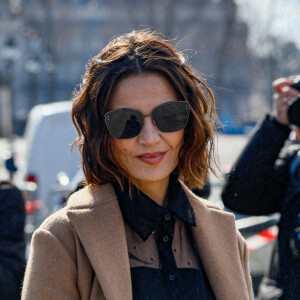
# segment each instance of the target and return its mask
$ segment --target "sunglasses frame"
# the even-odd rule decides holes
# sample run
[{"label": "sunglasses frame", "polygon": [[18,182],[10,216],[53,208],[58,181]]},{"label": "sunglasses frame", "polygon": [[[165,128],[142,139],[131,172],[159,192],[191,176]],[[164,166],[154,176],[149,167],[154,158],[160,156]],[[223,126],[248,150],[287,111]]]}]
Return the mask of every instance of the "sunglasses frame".
[{"label": "sunglasses frame", "polygon": [[[155,126],[162,132],[174,132],[179,131],[185,128],[188,122],[190,113],[190,106],[189,102],[185,101],[170,101],[159,105],[154,108],[151,114],[148,114],[144,115],[141,111],[134,109],[126,108],[122,109],[118,109],[106,112],[104,116],[105,121],[107,129],[114,138],[119,139],[128,139],[133,138],[139,135],[142,130],[144,123],[144,118],[148,116],[151,116],[152,121]],[[153,114],[155,114],[155,111],[160,108],[167,105],[174,103],[179,103],[177,102],[183,103],[186,105],[185,107],[188,112],[187,114],[188,114],[184,127],[182,129],[171,131],[167,131],[161,130],[161,128],[155,123],[157,123],[153,117]],[[131,137],[125,138],[116,137],[111,131],[110,129],[109,122],[109,116],[117,111],[121,111],[134,112],[139,114],[142,118],[141,128],[138,134],[135,135]]]}]

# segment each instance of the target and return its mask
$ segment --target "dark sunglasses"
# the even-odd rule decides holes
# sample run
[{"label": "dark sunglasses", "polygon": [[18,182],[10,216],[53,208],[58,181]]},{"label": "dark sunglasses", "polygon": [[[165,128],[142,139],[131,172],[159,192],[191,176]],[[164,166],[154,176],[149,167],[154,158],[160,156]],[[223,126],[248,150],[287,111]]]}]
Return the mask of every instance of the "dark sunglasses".
[{"label": "dark sunglasses", "polygon": [[129,109],[125,108],[107,112],[104,116],[106,125],[110,133],[114,138],[119,139],[127,139],[135,137],[139,135],[142,129],[144,122],[144,117],[148,116],[152,116],[153,123],[157,126],[160,131],[165,132],[175,132],[184,129],[189,119],[190,107],[189,103],[186,101],[172,101],[160,105],[153,109],[152,114],[143,115],[139,110]]}]

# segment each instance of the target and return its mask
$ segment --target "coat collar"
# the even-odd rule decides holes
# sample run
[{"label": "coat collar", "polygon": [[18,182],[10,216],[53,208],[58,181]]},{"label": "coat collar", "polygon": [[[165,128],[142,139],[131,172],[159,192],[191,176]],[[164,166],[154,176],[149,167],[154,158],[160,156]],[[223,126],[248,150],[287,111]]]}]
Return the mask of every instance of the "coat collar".
[{"label": "coat collar", "polygon": [[176,179],[169,182],[169,186],[167,194],[168,199],[167,208],[158,204],[140,190],[133,188],[132,195],[130,198],[128,182],[124,187],[123,192],[118,184],[114,184],[114,190],[117,196],[123,218],[128,225],[145,241],[146,241],[152,232],[156,229],[164,215],[169,214],[172,212],[189,225],[196,226],[194,212],[184,191],[181,185]]},{"label": "coat collar", "polygon": [[[72,195],[68,203],[68,210],[67,214],[85,250],[102,288],[106,299],[113,300],[121,299],[128,300],[132,299],[131,279],[125,228],[118,201],[113,188],[109,183],[99,187],[89,186]],[[200,200],[186,187],[181,184],[195,212],[197,226],[192,228],[201,261],[209,279],[214,292],[217,299],[227,300],[238,299],[248,299],[246,283],[244,277],[239,251],[234,219],[232,214],[221,211],[213,204],[204,200]]]}]

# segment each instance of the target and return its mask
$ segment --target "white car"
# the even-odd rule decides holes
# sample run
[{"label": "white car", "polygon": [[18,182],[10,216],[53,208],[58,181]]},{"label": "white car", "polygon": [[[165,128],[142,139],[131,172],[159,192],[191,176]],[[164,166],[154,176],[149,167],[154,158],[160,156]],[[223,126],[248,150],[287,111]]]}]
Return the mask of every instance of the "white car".
[{"label": "white car", "polygon": [[51,196],[51,191],[57,182],[57,176],[60,172],[64,172],[70,179],[74,176],[80,168],[80,157],[79,152],[75,146],[71,154],[71,145],[74,141],[77,135],[75,128],[72,123],[71,118],[72,101],[64,101],[62,102],[56,102],[48,104],[37,105],[30,111],[24,135],[26,148],[20,162],[19,169],[19,178],[28,182],[33,182],[37,185],[36,195],[38,199],[37,205],[41,213],[42,220],[55,210],[56,204]]}]

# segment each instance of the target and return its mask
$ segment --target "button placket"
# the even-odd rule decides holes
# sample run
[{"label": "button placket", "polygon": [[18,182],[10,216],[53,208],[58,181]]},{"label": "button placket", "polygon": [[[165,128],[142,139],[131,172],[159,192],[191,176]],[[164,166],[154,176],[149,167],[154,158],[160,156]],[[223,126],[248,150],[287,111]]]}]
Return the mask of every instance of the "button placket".
[{"label": "button placket", "polygon": [[171,281],[174,281],[176,278],[174,274],[171,274],[169,277],[170,282]]},{"label": "button placket", "polygon": [[164,236],[163,239],[164,242],[168,242],[169,240],[169,236]]},{"label": "button placket", "polygon": [[[157,247],[159,254],[160,263],[166,277],[170,284],[172,281],[168,279],[170,275],[173,274],[172,270],[176,269],[176,263],[172,249],[173,233],[174,233],[175,219],[170,212],[166,210],[162,216],[161,222],[157,228],[157,236],[156,241]],[[170,220],[166,220],[166,215],[170,215]]]},{"label": "button placket", "polygon": [[168,221],[172,218],[171,217],[170,214],[166,214],[164,217],[165,220]]}]

